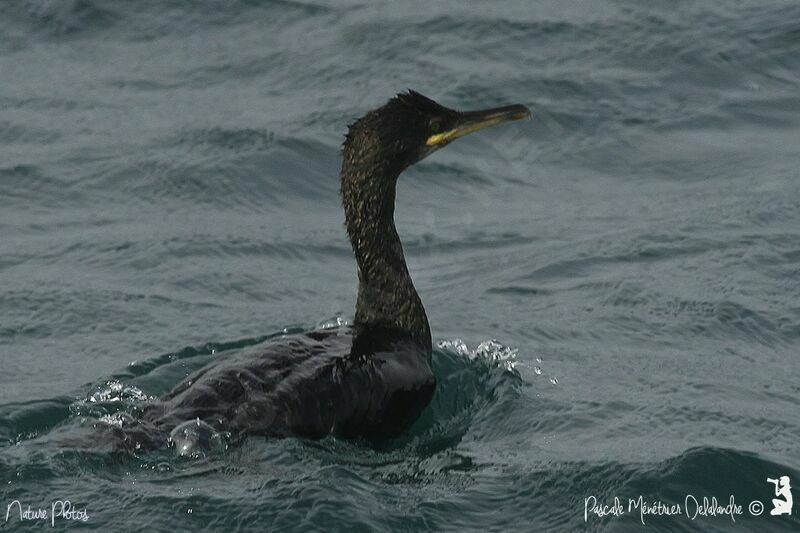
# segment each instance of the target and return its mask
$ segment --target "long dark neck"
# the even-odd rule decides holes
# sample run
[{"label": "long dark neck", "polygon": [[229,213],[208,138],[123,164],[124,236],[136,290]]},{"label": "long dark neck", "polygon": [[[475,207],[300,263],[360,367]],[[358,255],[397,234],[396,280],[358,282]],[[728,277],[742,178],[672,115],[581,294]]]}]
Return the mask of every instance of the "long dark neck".
[{"label": "long dark neck", "polygon": [[342,172],[342,192],[346,225],[358,266],[359,285],[355,316],[356,331],[387,331],[404,335],[424,347],[427,351],[431,351],[431,333],[425,310],[410,277],[405,260],[401,243],[394,224],[394,211],[396,175],[381,175],[388,171],[376,169],[372,171],[352,168],[346,159]]}]

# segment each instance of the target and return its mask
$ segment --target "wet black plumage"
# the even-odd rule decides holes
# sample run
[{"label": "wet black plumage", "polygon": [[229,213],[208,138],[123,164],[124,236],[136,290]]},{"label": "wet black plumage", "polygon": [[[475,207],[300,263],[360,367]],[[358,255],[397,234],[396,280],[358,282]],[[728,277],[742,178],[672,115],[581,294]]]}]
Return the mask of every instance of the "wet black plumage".
[{"label": "wet black plumage", "polygon": [[394,222],[395,190],[398,177],[404,169],[458,137],[496,123],[530,116],[525,106],[513,106],[469,113],[448,109],[412,90],[397,96],[350,125],[344,144],[341,174],[341,190],[346,226],[358,267],[359,288],[353,326],[277,338],[234,356],[222,357],[192,375],[160,399],[149,405],[141,419],[120,430],[128,448],[158,446],[165,434],[186,420],[201,419],[219,432],[229,432],[234,440],[249,434],[319,438],[329,435],[378,441],[396,436],[408,428],[432,399],[436,382],[431,367],[431,334],[425,310],[409,274]]}]

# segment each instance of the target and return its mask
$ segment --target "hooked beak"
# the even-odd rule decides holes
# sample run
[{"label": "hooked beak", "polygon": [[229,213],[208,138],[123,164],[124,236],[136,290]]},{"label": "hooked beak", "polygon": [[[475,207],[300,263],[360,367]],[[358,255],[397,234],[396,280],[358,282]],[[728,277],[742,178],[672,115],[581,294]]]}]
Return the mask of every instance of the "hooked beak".
[{"label": "hooked beak", "polygon": [[511,105],[502,107],[478,111],[473,111],[461,113],[460,119],[455,127],[447,131],[435,134],[427,138],[426,142],[426,146],[435,149],[443,146],[451,142],[456,139],[479,130],[505,122],[532,117],[529,109],[522,105]]}]

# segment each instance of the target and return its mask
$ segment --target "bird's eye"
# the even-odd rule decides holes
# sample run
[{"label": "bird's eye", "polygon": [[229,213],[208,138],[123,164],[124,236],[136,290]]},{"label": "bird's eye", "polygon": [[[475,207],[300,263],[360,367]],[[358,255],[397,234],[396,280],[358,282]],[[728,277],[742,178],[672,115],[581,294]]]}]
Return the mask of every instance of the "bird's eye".
[{"label": "bird's eye", "polygon": [[435,134],[439,132],[441,129],[441,123],[437,121],[435,121],[430,124],[430,128],[431,132]]}]

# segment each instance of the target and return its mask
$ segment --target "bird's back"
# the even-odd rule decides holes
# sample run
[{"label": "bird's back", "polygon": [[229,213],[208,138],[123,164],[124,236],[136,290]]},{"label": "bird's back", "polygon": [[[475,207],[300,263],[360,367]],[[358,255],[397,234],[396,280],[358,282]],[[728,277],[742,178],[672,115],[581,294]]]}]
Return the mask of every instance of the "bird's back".
[{"label": "bird's back", "polygon": [[183,422],[199,419],[218,431],[230,433],[235,440],[246,435],[321,437],[330,434],[351,438],[380,440],[397,435],[407,428],[429,402],[436,385],[430,366],[430,354],[409,340],[397,339],[369,353],[354,349],[354,333],[351,327],[289,336],[273,339],[237,355],[217,360],[194,373],[148,408],[144,417],[147,422],[167,432]]}]

